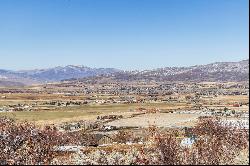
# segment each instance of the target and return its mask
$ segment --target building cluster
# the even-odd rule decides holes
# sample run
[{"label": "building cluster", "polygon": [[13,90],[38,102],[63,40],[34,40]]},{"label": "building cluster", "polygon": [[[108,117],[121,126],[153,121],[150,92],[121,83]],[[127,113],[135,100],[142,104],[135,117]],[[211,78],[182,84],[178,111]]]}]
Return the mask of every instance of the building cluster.
[{"label": "building cluster", "polygon": [[249,95],[249,87],[248,83],[230,83],[232,84],[226,83],[183,83],[179,82],[163,83],[158,83],[160,82],[148,84],[147,85],[139,83],[101,83],[91,84],[80,82],[65,82],[58,84],[49,84],[43,87],[45,90],[51,93],[54,91],[62,93],[60,94],[71,95],[83,94],[85,95],[98,94],[121,95],[129,95],[160,96],[176,94],[187,94],[194,93],[198,95],[206,96],[211,95]]}]

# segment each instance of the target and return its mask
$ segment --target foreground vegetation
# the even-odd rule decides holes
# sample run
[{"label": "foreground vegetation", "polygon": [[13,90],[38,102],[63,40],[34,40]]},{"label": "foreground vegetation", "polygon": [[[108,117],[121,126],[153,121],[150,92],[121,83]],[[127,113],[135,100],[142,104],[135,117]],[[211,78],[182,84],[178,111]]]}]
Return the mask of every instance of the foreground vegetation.
[{"label": "foreground vegetation", "polygon": [[121,144],[114,144],[107,147],[86,147],[74,153],[70,153],[66,152],[60,155],[55,151],[55,147],[69,145],[86,145],[93,140],[91,134],[80,132],[59,132],[52,126],[48,126],[42,129],[37,128],[35,125],[27,122],[18,123],[11,119],[4,117],[0,119],[0,164],[87,164],[135,164],[139,165],[156,164],[176,165],[177,164],[191,164],[195,165],[202,164],[234,164],[236,157],[243,151],[249,148],[249,136],[248,130],[242,129],[228,125],[221,125],[221,120],[217,118],[202,117],[194,128],[191,128],[189,132],[195,140],[194,144],[187,146],[181,145],[178,137],[172,132],[162,132],[157,128],[153,126],[147,129],[147,141],[140,144],[133,144],[128,147],[123,144],[136,138],[131,138],[131,133],[127,132],[120,132],[115,136],[116,142]]}]

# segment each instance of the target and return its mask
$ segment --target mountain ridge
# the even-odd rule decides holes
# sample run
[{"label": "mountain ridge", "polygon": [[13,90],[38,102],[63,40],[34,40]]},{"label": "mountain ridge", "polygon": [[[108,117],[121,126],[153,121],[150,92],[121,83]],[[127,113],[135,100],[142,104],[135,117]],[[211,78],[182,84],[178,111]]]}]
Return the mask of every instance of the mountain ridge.
[{"label": "mountain ridge", "polygon": [[110,78],[117,80],[123,81],[130,80],[136,81],[137,80],[144,80],[167,81],[206,81],[204,80],[213,81],[244,81],[248,80],[249,68],[249,59],[236,62],[217,62],[204,65],[196,65],[188,67],[168,67],[160,68],[149,70],[136,70],[128,71],[112,68],[92,68],[82,65],[76,65],[58,66],[53,68],[15,71],[0,69],[0,81],[6,81],[19,83],[24,84],[40,83],[51,82],[56,82],[64,80],[77,79],[99,79],[103,77]]},{"label": "mountain ridge", "polygon": [[115,81],[153,81],[151,80],[158,81],[194,81],[198,82],[205,81],[237,81],[235,82],[244,81],[248,81],[249,77],[249,60],[244,60],[237,62],[217,62],[204,65],[198,65],[187,67],[171,67],[159,68],[151,70],[135,71],[129,71],[121,72],[113,74],[107,74],[100,77],[86,78],[90,80],[98,80],[109,78]]}]

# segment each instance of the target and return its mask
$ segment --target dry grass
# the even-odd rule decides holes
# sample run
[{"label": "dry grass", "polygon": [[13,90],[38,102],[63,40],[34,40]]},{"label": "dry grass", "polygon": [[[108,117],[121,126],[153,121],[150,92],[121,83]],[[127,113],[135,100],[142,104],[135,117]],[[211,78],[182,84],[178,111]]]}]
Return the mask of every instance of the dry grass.
[{"label": "dry grass", "polygon": [[[180,103],[179,105],[160,103],[148,103],[140,104],[137,103],[133,104],[98,104],[90,105],[63,107],[53,107],[54,110],[48,110],[50,111],[40,109],[40,112],[38,106],[38,111],[34,111],[28,112],[25,111],[21,112],[6,112],[0,113],[0,116],[4,116],[13,117],[18,120],[37,121],[58,121],[58,120],[62,121],[66,120],[67,121],[72,118],[72,122],[75,118],[79,119],[82,118],[84,119],[102,114],[114,114],[112,113],[118,114],[129,113],[130,108],[131,110],[135,109],[139,107],[150,108],[168,109],[172,109],[177,108],[175,109],[186,107],[186,106]],[[12,103],[8,101],[9,104],[26,103],[24,101],[20,102],[21,101],[14,101],[14,99]]]},{"label": "dry grass", "polygon": [[139,115],[139,116],[127,119],[122,119],[118,120],[108,123],[108,125],[117,126],[119,127],[123,126],[142,127],[149,127],[150,125],[154,125],[158,127],[169,127],[173,126],[177,127],[186,126],[192,126],[199,116],[200,115],[188,114],[179,114],[161,113],[157,113],[155,114],[149,114]]}]

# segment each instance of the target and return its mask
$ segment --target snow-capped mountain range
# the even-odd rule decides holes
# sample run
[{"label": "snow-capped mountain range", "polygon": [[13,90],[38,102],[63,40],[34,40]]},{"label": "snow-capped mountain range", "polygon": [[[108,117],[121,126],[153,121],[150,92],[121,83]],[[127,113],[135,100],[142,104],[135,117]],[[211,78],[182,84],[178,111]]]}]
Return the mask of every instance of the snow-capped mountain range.
[{"label": "snow-capped mountain range", "polygon": [[86,78],[89,79],[100,80],[104,78],[106,79],[109,78],[113,80],[120,81],[152,81],[150,80],[157,81],[193,81],[197,82],[206,81],[238,81],[236,82],[243,81],[248,81],[249,77],[249,60],[245,60],[238,62],[218,62],[210,64],[204,65],[199,65],[188,67],[170,67],[160,68],[152,70],[134,71],[127,71],[108,74],[104,75],[101,77]]},{"label": "snow-capped mountain range", "polygon": [[60,81],[67,79],[73,79],[86,78],[91,77],[92,79],[96,77],[111,77],[118,80],[143,80],[168,81],[247,81],[249,77],[249,60],[245,60],[238,62],[218,62],[210,64],[204,65],[200,65],[188,67],[168,67],[151,70],[135,71],[123,71],[118,69],[110,68],[92,68],[84,66],[69,65],[64,67],[59,66],[57,67],[47,69],[25,70],[18,71],[2,70],[0,68],[0,81],[9,81],[22,83],[27,84],[39,83]]},{"label": "snow-capped mountain range", "polygon": [[69,65],[64,67],[59,66],[54,68],[44,69],[36,70],[32,70],[20,71],[17,73],[21,74],[26,75],[31,78],[36,80],[43,81],[57,81],[74,78],[82,78],[91,76],[95,76],[103,74],[113,73],[115,72],[119,72],[120,70],[112,68],[92,68],[84,66]]}]

